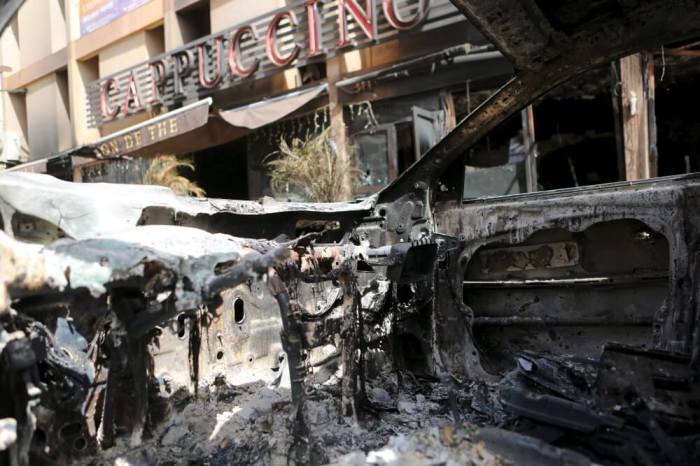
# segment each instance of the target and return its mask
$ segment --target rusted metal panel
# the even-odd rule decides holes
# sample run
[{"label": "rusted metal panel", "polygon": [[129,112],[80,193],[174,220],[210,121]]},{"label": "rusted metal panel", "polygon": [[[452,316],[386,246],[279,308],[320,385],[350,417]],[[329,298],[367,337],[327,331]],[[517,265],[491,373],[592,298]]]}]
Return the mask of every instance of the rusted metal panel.
[{"label": "rusted metal panel", "polygon": [[479,257],[481,264],[482,272],[491,274],[526,270],[540,268],[572,267],[579,264],[579,253],[577,243],[569,242],[560,242],[541,245],[491,249],[480,252]]}]

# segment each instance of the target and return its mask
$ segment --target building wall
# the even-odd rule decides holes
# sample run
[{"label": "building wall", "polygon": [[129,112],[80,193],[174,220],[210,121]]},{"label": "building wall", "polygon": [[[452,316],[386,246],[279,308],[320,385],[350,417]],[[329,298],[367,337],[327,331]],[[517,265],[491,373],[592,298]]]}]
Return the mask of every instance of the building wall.
[{"label": "building wall", "polygon": [[[45,10],[48,2],[48,11],[50,30],[50,54],[66,47],[68,43],[67,16],[67,7],[70,8],[70,2],[67,0],[39,0]],[[36,2],[38,0],[31,0]]]},{"label": "building wall", "polygon": [[30,65],[51,54],[51,41],[53,36],[51,30],[49,9],[46,8],[46,0],[26,0],[24,4],[19,10],[18,14],[19,26],[20,60],[22,68]]},{"label": "building wall", "polygon": [[70,114],[71,99],[66,68],[68,37],[67,8],[70,4],[70,0],[26,0],[0,39],[2,54],[2,64],[11,69],[3,74],[3,88],[11,92],[3,92],[2,103],[2,138],[4,146],[18,144],[22,161],[33,160],[71,147],[74,143]]},{"label": "building wall", "polygon": [[[120,71],[157,56],[165,51],[164,37],[162,26],[151,29],[141,30],[121,39],[99,51],[98,58],[98,76],[106,76]],[[152,115],[147,112],[136,115],[107,124],[100,128],[100,134],[106,135],[149,119]]]},{"label": "building wall", "polygon": [[44,158],[80,144],[88,143],[108,133],[147,118],[148,114],[97,130],[89,127],[86,103],[85,85],[103,76],[115,72],[164,52],[163,15],[164,4],[173,0],[154,0],[91,33],[81,36],[80,29],[79,0],[26,0],[0,38],[0,63],[12,69],[3,74],[3,88],[14,91],[3,93],[0,109],[0,130],[3,142],[8,138],[19,141],[21,147],[22,161]]},{"label": "building wall", "polygon": [[[16,16],[0,38],[0,56],[3,65],[11,67],[3,76],[3,87],[15,92],[2,94],[0,110],[0,132],[20,142],[23,160],[44,158],[76,145],[88,143],[113,132],[152,117],[145,113],[106,125],[98,129],[89,127],[85,85],[107,75],[123,70],[190,41],[199,36],[220,31],[289,4],[291,0],[152,0],[96,30],[80,36],[80,0],[26,0]],[[341,78],[348,73],[379,66],[424,52],[419,48],[407,50],[398,41],[352,52],[328,62],[328,80]],[[298,86],[301,82],[299,70],[291,69],[272,78],[256,84],[258,92],[275,93]]]},{"label": "building wall", "polygon": [[[0,158],[16,161],[26,161],[29,157],[29,150],[27,140],[26,95],[3,92],[0,95],[0,127],[3,150]],[[19,20],[16,16],[10,22],[7,28],[0,38],[0,64],[9,68],[10,72],[0,72],[0,87],[7,89],[5,78],[9,74],[20,69],[21,61],[19,46]]]},{"label": "building wall", "polygon": [[[72,146],[71,129],[69,114],[69,104],[67,100],[67,77],[62,77],[63,73],[53,73],[27,86],[26,100],[27,128],[30,154],[49,154],[68,149]],[[29,157],[33,159],[37,157]]]},{"label": "building wall", "polygon": [[[18,143],[22,161],[44,158],[76,145],[88,143],[100,137],[152,117],[147,113],[115,122],[98,129],[89,127],[86,105],[85,85],[102,77],[129,67],[192,40],[197,33],[218,31],[284,5],[286,0],[154,0],[86,35],[80,35],[80,0],[26,0],[0,38],[0,64],[12,68],[3,74],[3,87],[18,91],[14,93],[2,93],[0,109],[0,128],[3,144],[7,138]],[[295,77],[293,69],[277,79],[275,87],[294,86]],[[193,24],[188,12],[196,8],[208,17],[208,24]]]},{"label": "building wall", "polygon": [[247,0],[210,0],[211,16],[211,26],[212,32],[217,32],[225,29],[233,25],[241,23],[286,5],[292,2],[283,0],[257,0],[253,1]]}]

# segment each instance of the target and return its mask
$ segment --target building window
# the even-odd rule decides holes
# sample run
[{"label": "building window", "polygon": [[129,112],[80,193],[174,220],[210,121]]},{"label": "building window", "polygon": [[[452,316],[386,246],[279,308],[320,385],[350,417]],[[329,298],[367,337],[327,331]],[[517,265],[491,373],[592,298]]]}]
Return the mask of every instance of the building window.
[{"label": "building window", "polygon": [[397,173],[396,127],[392,124],[378,126],[372,129],[356,134],[354,140],[357,152],[357,165],[360,172],[360,192],[364,193],[377,191],[394,179]]},{"label": "building window", "polygon": [[177,24],[183,45],[197,39],[209,35],[211,32],[210,9],[208,0],[206,1],[199,1],[176,12]]}]

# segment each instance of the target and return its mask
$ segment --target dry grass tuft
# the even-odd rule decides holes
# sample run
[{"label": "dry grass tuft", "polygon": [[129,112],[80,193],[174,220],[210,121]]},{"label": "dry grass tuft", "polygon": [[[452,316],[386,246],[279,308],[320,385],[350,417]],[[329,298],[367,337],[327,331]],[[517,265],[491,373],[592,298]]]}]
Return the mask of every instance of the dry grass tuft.
[{"label": "dry grass tuft", "polygon": [[144,179],[144,183],[150,185],[158,185],[168,187],[178,195],[201,197],[205,197],[205,191],[194,182],[178,174],[179,168],[187,168],[194,169],[194,166],[188,161],[180,159],[173,155],[166,154],[155,157],[145,175]]},{"label": "dry grass tuft", "polygon": [[270,155],[278,157],[265,163],[270,171],[271,188],[275,196],[281,198],[297,197],[304,201],[313,202],[333,202],[350,200],[359,182],[359,171],[355,168],[352,157],[342,157],[338,153],[330,136],[330,128],[326,128],[321,134],[309,136],[304,140],[297,138],[293,138],[290,145],[281,138],[278,151]]}]

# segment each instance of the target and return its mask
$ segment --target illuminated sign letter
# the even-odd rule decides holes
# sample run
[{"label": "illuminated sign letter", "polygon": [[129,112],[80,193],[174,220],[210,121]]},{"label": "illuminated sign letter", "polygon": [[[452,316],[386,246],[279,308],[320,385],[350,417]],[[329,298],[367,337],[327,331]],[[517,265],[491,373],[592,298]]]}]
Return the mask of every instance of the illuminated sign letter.
[{"label": "illuminated sign letter", "polygon": [[338,47],[344,47],[350,44],[348,37],[347,18],[348,11],[365,34],[371,40],[375,40],[377,33],[377,29],[375,9],[375,0],[365,0],[366,7],[364,11],[357,3],[357,0],[338,0],[339,36]]},{"label": "illuminated sign letter", "polygon": [[[131,111],[135,112],[139,110],[143,107],[141,98],[133,71],[131,71],[128,76],[125,94],[122,109],[124,115],[128,115]],[[133,109],[131,105],[133,101]]]},{"label": "illuminated sign letter", "polygon": [[415,16],[412,20],[406,20],[401,17],[397,4],[397,0],[383,0],[383,9],[385,17],[391,26],[398,30],[408,30],[417,26],[425,20],[428,14],[430,7],[430,0],[419,0],[418,9]]},{"label": "illuminated sign letter", "polygon": [[172,54],[172,58],[174,62],[173,72],[174,76],[174,94],[184,94],[184,85],[183,80],[191,71],[191,66],[194,59],[191,51],[186,50],[178,52]]},{"label": "illuminated sign letter", "polygon": [[285,19],[292,28],[296,28],[297,24],[296,18],[293,12],[288,11],[284,11],[277,14],[268,25],[266,37],[266,52],[268,57],[272,63],[279,67],[287,66],[296,58],[299,53],[300,49],[298,45],[294,44],[292,50],[288,52],[286,56],[282,56],[279,50],[276,38],[277,33],[280,28],[281,22]]},{"label": "illuminated sign letter", "polygon": [[152,105],[160,104],[162,99],[162,93],[164,89],[167,76],[166,71],[166,66],[164,61],[159,59],[149,63],[151,79],[151,97],[149,103]]},{"label": "illuminated sign letter", "polygon": [[212,88],[219,84],[222,78],[221,65],[222,46],[223,38],[218,36],[215,40],[215,57],[213,65],[214,71],[214,76],[210,78],[207,77],[207,71],[206,62],[207,64],[206,42],[197,46],[198,52],[198,61],[199,81],[202,87],[207,88]]},{"label": "illuminated sign letter", "polygon": [[246,78],[250,76],[257,71],[259,64],[259,59],[255,59],[246,68],[241,62],[241,43],[245,35],[249,36],[252,40],[257,41],[257,37],[254,30],[251,26],[244,26],[237,30],[232,36],[229,42],[228,51],[228,62],[231,73],[235,76]]},{"label": "illuminated sign letter", "polygon": [[115,90],[118,94],[120,91],[117,81],[113,78],[109,78],[102,83],[100,87],[100,105],[102,117],[104,119],[109,119],[113,118],[117,115],[119,111],[119,107],[111,107],[109,101],[109,95],[111,90]]},{"label": "illuminated sign letter", "polygon": [[319,15],[318,6],[319,0],[306,0],[307,22],[309,46],[306,54],[310,57],[323,53],[321,48],[322,42],[319,27]]}]

